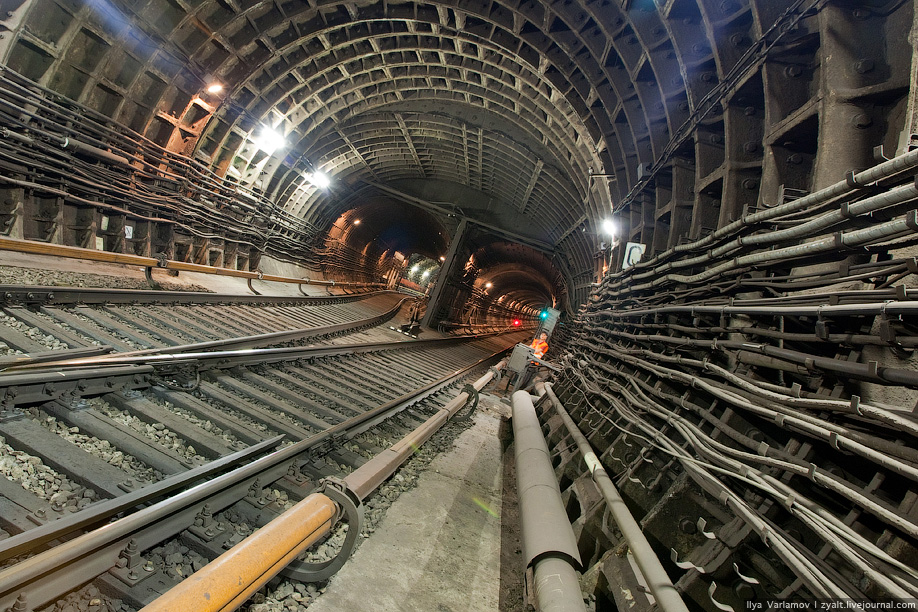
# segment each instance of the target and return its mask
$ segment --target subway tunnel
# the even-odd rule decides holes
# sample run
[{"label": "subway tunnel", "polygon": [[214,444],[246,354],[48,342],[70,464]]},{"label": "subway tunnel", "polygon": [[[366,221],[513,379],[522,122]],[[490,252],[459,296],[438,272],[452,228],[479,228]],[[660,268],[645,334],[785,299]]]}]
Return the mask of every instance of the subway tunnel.
[{"label": "subway tunnel", "polygon": [[[918,496],[916,332],[916,105],[915,3],[908,0],[471,0],[462,2],[173,0],[2,0],[0,9],[0,239],[43,243],[269,274],[318,277],[338,283],[382,283],[428,297],[422,326],[453,334],[537,320],[546,307],[561,312],[551,351],[561,370],[552,385],[592,442],[690,608],[708,610],[768,598],[902,598],[918,596]],[[618,532],[593,533],[605,520],[570,449],[554,456],[587,579],[599,600],[623,605],[611,584],[639,589]],[[556,421],[548,438],[563,438]]]}]

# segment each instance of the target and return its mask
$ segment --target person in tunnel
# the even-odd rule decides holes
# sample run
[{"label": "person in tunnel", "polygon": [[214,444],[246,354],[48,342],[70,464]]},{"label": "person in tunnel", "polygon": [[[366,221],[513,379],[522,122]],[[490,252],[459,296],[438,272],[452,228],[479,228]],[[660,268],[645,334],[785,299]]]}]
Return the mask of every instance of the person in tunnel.
[{"label": "person in tunnel", "polygon": [[410,306],[408,312],[409,322],[399,327],[398,331],[416,336],[421,332],[420,323],[423,313],[423,304],[421,299],[415,299]]},{"label": "person in tunnel", "polygon": [[543,331],[533,340],[530,346],[533,350],[533,356],[537,358],[542,358],[549,348],[547,341],[548,337],[548,333]]},{"label": "person in tunnel", "polygon": [[[525,371],[519,374],[516,387],[517,390],[523,390],[531,383],[539,368],[539,363],[535,361],[531,361]],[[547,332],[542,331],[532,342],[529,346],[533,351],[533,358],[541,359],[549,349]]]}]

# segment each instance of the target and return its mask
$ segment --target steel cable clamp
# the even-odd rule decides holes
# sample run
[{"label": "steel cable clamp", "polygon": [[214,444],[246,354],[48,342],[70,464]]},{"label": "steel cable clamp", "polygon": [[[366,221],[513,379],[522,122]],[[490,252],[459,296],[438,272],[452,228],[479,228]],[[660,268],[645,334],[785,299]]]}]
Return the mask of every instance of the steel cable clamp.
[{"label": "steel cable clamp", "polygon": [[302,582],[320,582],[326,580],[340,570],[348,559],[355,548],[364,524],[364,508],[359,498],[352,492],[344,481],[337,478],[329,477],[321,480],[319,489],[315,492],[320,493],[331,499],[336,505],[339,511],[335,519],[335,524],[343,517],[347,519],[348,525],[347,534],[341,548],[332,559],[320,562],[307,562],[295,560],[280,572],[285,577]]},{"label": "steel cable clamp", "polygon": [[465,406],[468,406],[471,402],[471,406],[466,413],[462,414],[457,413],[453,420],[458,421],[465,421],[470,419],[474,413],[479,403],[480,395],[477,389],[471,384],[467,384],[462,388],[462,392],[468,393],[469,398],[466,402]]}]

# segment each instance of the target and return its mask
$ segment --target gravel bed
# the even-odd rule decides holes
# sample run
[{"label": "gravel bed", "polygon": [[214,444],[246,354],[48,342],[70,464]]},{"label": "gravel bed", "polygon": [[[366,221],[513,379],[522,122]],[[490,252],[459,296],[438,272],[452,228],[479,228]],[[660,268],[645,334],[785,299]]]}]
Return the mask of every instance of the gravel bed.
[{"label": "gravel bed", "polygon": [[[346,403],[352,402],[351,399],[340,394],[339,389],[332,381],[323,385],[322,380],[334,380],[335,373],[323,370],[320,365],[314,362],[307,365],[302,365],[301,367],[310,369],[316,375],[320,382],[318,383],[306,379],[298,373],[293,371],[287,371],[288,374],[296,378],[311,387],[317,387],[327,394],[337,398]],[[323,397],[310,395],[310,398],[333,410],[342,411],[342,407],[331,402]],[[359,414],[362,410],[350,407],[350,411]],[[364,396],[367,403],[372,401],[369,397]],[[354,395],[361,396],[361,394],[358,390]],[[343,409],[348,409],[347,404]]]},{"label": "gravel bed", "polygon": [[101,440],[96,437],[80,433],[79,427],[72,427],[41,411],[39,415],[39,422],[47,429],[78,446],[92,455],[123,471],[128,475],[139,482],[142,486],[147,483],[159,481],[164,477],[162,473],[146,465],[134,457],[119,450],[107,440]]},{"label": "gravel bed", "polygon": [[191,395],[221,412],[247,424],[251,429],[263,432],[269,437],[276,435],[268,426],[261,422],[254,419],[247,414],[217,401],[203,393],[196,390],[191,392]]},{"label": "gravel bed", "polygon": [[209,420],[203,419],[191,412],[162,399],[153,394],[149,394],[145,397],[150,402],[165,408],[186,420],[190,423],[214,435],[219,437],[232,447],[244,448],[248,445],[239,439],[230,431],[221,428]]},{"label": "gravel bed", "polygon": [[[0,266],[0,284],[75,287],[90,287],[124,289],[150,290],[149,286],[145,280],[119,276],[27,268],[11,266]],[[184,285],[156,279],[164,289],[171,291],[192,291],[212,293],[212,291],[196,285]]]},{"label": "gravel bed", "polygon": [[144,557],[154,568],[159,570],[171,577],[181,579],[187,577],[208,563],[208,559],[174,540],[144,553]]},{"label": "gravel bed", "polygon": [[71,326],[64,322],[60,321],[54,317],[39,310],[40,311],[33,311],[32,314],[49,322],[49,324],[67,331],[76,336],[84,340],[90,345],[99,346],[103,344],[102,342],[86,336],[81,332],[72,328]]},{"label": "gravel bed", "polygon": [[50,503],[59,505],[69,512],[74,512],[99,498],[96,492],[73,481],[43,463],[42,459],[14,449],[6,443],[4,438],[0,437],[0,474]]},{"label": "gravel bed", "polygon": [[[11,316],[0,315],[0,321],[6,326],[16,330],[30,338],[50,351],[57,350],[65,350],[69,348],[67,344],[50,335],[44,334],[41,330],[36,327],[32,327]],[[1,345],[6,348],[7,354],[21,354],[21,351],[14,351],[5,344]]]},{"label": "gravel bed", "polygon": [[128,612],[133,609],[118,599],[114,599],[102,593],[94,586],[90,585],[80,590],[73,592],[57,602],[53,607],[45,609],[55,612]]},{"label": "gravel bed", "polygon": [[[257,384],[256,387],[264,393],[284,404],[288,405],[293,409],[301,411],[317,419],[324,420],[324,417],[305,407],[296,405],[292,403],[287,399],[278,394],[270,387]],[[284,381],[274,381],[279,385],[297,393],[302,390],[294,388]],[[267,371],[255,372],[260,375],[274,380]],[[294,420],[293,422],[302,427],[306,426],[302,421]],[[310,399],[316,399],[311,397]]]},{"label": "gravel bed", "polygon": [[88,400],[92,407],[117,422],[127,426],[143,435],[149,439],[187,459],[194,465],[202,465],[208,462],[206,458],[196,453],[195,449],[176,434],[168,429],[161,423],[149,424],[134,416],[130,412],[117,410],[99,398],[93,398]]},{"label": "gravel bed", "polygon": [[[256,398],[250,397],[218,382],[213,383],[223,391],[236,397],[247,400],[256,405],[277,419],[299,427],[307,431],[311,431],[315,428],[313,428],[299,420],[282,411],[279,411],[261,402]],[[223,405],[209,398],[208,399],[209,404],[219,407]]]},{"label": "gravel bed", "polygon": [[[122,334],[118,330],[112,331],[102,326],[94,320],[75,310],[71,310],[69,313],[90,325],[115,337],[126,344],[133,349],[140,350],[147,348],[146,346],[137,343],[128,337]],[[138,330],[131,328],[132,330],[138,333],[142,337],[144,334]],[[129,327],[131,326],[125,325],[123,327]]]},{"label": "gravel bed", "polygon": [[[179,329],[166,327],[163,322],[155,318],[135,307],[131,306],[123,306],[119,309],[123,309],[125,313],[129,314],[149,324],[155,330],[161,330],[181,338],[187,341],[187,343],[200,342],[199,338]],[[163,320],[178,324],[178,321],[168,315],[168,310],[164,307],[153,307],[157,309],[157,313]],[[167,342],[160,337],[161,342]]]}]

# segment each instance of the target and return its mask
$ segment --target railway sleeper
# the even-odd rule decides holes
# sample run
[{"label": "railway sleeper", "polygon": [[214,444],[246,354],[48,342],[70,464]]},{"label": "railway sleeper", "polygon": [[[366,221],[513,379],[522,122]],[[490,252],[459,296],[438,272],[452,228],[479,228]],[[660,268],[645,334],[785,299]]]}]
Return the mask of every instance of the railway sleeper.
[{"label": "railway sleeper", "polygon": [[253,419],[278,432],[286,434],[288,438],[294,441],[302,440],[310,436],[313,432],[290,421],[283,419],[257,404],[252,400],[223,390],[216,383],[202,380],[196,393],[206,398],[232,407]]},{"label": "railway sleeper", "polygon": [[[252,384],[268,390],[273,394],[295,406],[303,405],[319,415],[335,423],[346,420],[348,416],[338,411],[312,401],[308,398],[313,395],[333,401],[329,396],[312,387],[307,387],[285,372],[275,370],[264,374],[248,371],[242,374],[243,379]],[[359,410],[349,409],[352,414],[358,414],[369,408],[369,403],[362,401],[363,408]],[[337,401],[335,405],[344,407],[348,405]],[[271,377],[281,379],[275,382]],[[293,386],[292,389],[285,385]]]},{"label": "railway sleeper", "polygon": [[6,314],[15,318],[32,327],[39,329],[43,334],[52,336],[62,343],[67,344],[69,348],[74,349],[85,347],[90,345],[91,341],[79,336],[47,319],[36,314],[24,307],[12,307],[3,309]]},{"label": "railway sleeper", "polygon": [[193,467],[193,463],[186,458],[158,444],[152,443],[149,439],[118,423],[92,408],[75,409],[71,406],[57,401],[46,404],[42,407],[45,411],[71,426],[79,427],[82,431],[103,440],[108,440],[117,448],[127,454],[131,455],[148,466],[164,474],[173,474],[182,472]]},{"label": "railway sleeper", "polygon": [[7,534],[12,535],[24,532],[47,521],[56,519],[64,515],[64,508],[60,506],[52,506],[47,500],[40,497],[36,494],[23,488],[20,484],[4,477],[0,477],[0,526]]},{"label": "railway sleeper", "polygon": [[212,422],[218,427],[225,430],[232,431],[234,436],[248,444],[253,444],[269,437],[273,437],[274,433],[268,430],[262,430],[255,428],[251,424],[224,412],[185,392],[173,391],[155,384],[151,389],[152,393],[160,399],[192,413],[204,420]]},{"label": "railway sleeper", "polygon": [[135,348],[122,337],[110,332],[102,327],[92,323],[83,313],[78,317],[76,313],[61,307],[42,307],[42,312],[67,325],[84,336],[102,344],[111,346],[120,351],[131,351]]},{"label": "railway sleeper", "polygon": [[165,345],[178,345],[186,343],[187,340],[172,333],[166,329],[152,324],[146,320],[123,307],[117,308],[109,306],[103,306],[102,311],[108,314],[114,320],[119,320],[124,322],[121,328],[125,326],[142,331]]},{"label": "railway sleeper", "polygon": [[[334,405],[342,408],[348,412],[347,416],[341,412],[333,409],[329,409],[331,413],[341,420],[362,412],[369,408],[372,404],[371,398],[361,397],[348,393],[338,381],[316,375],[308,369],[300,367],[288,367],[289,372],[275,371],[270,373],[302,393],[316,396]],[[342,398],[351,400],[353,404],[342,402]],[[358,409],[352,405],[357,403]],[[337,397],[331,393],[337,393]]]},{"label": "railway sleeper", "polygon": [[186,420],[165,408],[157,405],[144,397],[137,391],[109,393],[102,399],[119,410],[127,411],[150,425],[161,424],[172,431],[180,434],[201,455],[209,459],[214,459],[239,449],[233,448],[223,439],[200,428],[192,425]]},{"label": "railway sleeper", "polygon": [[223,386],[255,400],[271,408],[302,422],[313,429],[321,431],[328,428],[331,424],[302,410],[297,409],[259,389],[255,388],[252,383],[240,381],[226,374],[216,375],[216,380]]},{"label": "railway sleeper", "polygon": [[105,496],[113,498],[138,486],[144,486],[145,482],[130,484],[124,472],[87,452],[46,429],[30,418],[21,418],[0,423],[0,432],[11,446],[35,456],[41,457],[46,464],[84,486],[93,489]]},{"label": "railway sleeper", "polygon": [[77,313],[89,319],[102,328],[114,333],[118,334],[144,349],[151,348],[157,348],[165,343],[163,343],[138,330],[134,330],[120,322],[107,313],[99,309],[86,306],[78,306],[74,308]]}]

